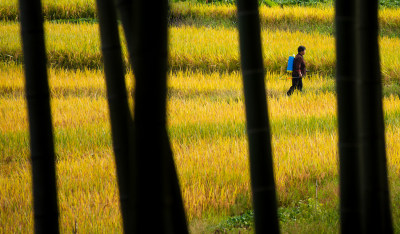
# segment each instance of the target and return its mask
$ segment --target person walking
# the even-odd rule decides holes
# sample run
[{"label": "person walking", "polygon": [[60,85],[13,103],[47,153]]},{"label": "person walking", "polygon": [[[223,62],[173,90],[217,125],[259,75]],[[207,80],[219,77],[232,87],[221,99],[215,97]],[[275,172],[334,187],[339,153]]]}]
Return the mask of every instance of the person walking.
[{"label": "person walking", "polygon": [[295,58],[293,62],[292,81],[292,85],[288,91],[287,94],[288,96],[292,95],[295,89],[297,89],[302,92],[303,83],[302,85],[302,79],[306,74],[306,67],[305,62],[303,57],[307,49],[303,46],[299,46],[298,49],[298,53],[295,57]]}]

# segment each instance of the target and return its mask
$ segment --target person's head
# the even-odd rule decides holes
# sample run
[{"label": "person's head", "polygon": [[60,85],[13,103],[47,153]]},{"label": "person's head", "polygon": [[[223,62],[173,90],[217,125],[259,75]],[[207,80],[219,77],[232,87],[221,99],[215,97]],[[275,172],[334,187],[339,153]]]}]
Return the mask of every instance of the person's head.
[{"label": "person's head", "polygon": [[302,55],[304,55],[306,50],[307,49],[303,46],[299,46],[298,49],[298,53]]}]

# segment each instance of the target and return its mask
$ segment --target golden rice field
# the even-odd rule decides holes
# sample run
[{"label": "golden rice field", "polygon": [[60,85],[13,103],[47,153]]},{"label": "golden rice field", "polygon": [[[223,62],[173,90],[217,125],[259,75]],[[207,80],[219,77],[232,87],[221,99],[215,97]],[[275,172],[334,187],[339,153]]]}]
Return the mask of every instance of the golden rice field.
[{"label": "golden rice field", "polygon": [[[239,73],[206,73],[189,71],[169,73],[168,118],[169,130],[188,218],[190,220],[218,215],[231,215],[250,207],[250,199],[247,150],[241,77]],[[49,73],[52,99],[51,103],[55,133],[60,212],[62,232],[71,232],[75,222],[84,232],[121,232],[121,227],[113,155],[111,145],[110,130],[103,75],[101,71],[78,70],[74,71],[51,69]],[[320,201],[327,206],[337,205],[337,153],[336,102],[334,90],[334,80],[318,76],[311,77],[304,81],[306,87],[303,94],[296,94],[289,98],[284,95],[289,86],[290,80],[278,79],[279,75],[267,73],[268,99],[272,129],[275,173],[280,205],[289,205],[296,200],[307,199],[316,190],[310,184],[320,183]],[[0,189],[0,222],[4,232],[32,232],[31,180],[30,175],[26,107],[23,91],[23,74],[21,66],[2,64],[0,71],[0,133],[1,170]],[[397,141],[400,136],[400,98],[392,95],[384,99],[387,147],[391,177],[400,176],[400,146]],[[131,90],[132,83],[129,75],[127,81]],[[238,204],[244,207],[237,208]]]},{"label": "golden rice field", "polygon": [[[193,233],[211,232],[220,221],[229,216],[239,215],[252,208],[248,164],[248,155],[241,74],[239,70],[238,35],[236,28],[222,27],[200,27],[183,25],[170,27],[170,70],[168,76],[168,131],[170,136],[188,220]],[[262,33],[268,102],[274,159],[274,170],[280,209],[287,210],[296,209],[311,199],[316,200],[320,209],[307,218],[299,211],[288,218],[280,213],[281,228],[284,233],[302,232],[337,233],[339,229],[338,200],[338,167],[335,77],[335,38],[328,34],[299,32],[295,30],[283,31],[264,29]],[[76,225],[80,233],[121,233],[122,229],[108,109],[97,24],[46,23],[45,25],[55,146],[61,233],[72,233]],[[0,22],[0,233],[33,233],[33,219],[28,127],[20,39],[18,22]],[[396,37],[380,37],[382,71],[384,80],[383,98],[386,130],[386,142],[395,232],[400,232],[400,187],[398,180],[400,173],[400,88],[399,84],[400,66],[400,39]],[[304,82],[304,93],[297,92],[289,98],[285,94],[291,84],[284,72],[287,57],[293,54],[300,43],[307,47],[306,62],[312,73]],[[306,14],[310,24],[315,21],[331,22],[333,15],[332,8],[301,8],[301,14]],[[261,8],[261,18],[284,20],[295,15],[296,8]],[[234,13],[231,6],[212,6],[208,8],[193,6],[190,11],[199,14],[213,14],[231,18]],[[382,22],[399,25],[397,10],[388,10],[380,15]],[[44,6],[56,5],[65,7],[63,12],[74,7],[66,2],[45,0]],[[134,90],[133,75],[128,72],[126,79],[128,91]],[[0,15],[4,14],[2,6],[15,4],[15,0],[2,0],[0,4]],[[186,8],[175,5],[175,11],[185,14]],[[84,7],[90,0],[74,0]]]},{"label": "golden rice field", "polygon": [[[170,66],[172,70],[192,69],[210,71],[236,71],[240,69],[238,46],[238,34],[236,29],[214,28],[184,26],[182,27],[171,27],[170,32]],[[99,36],[97,24],[72,24],[64,23],[60,24],[48,23],[46,25],[48,58],[50,66],[62,68],[98,68],[102,67]],[[335,45],[334,36],[296,32],[266,30],[262,32],[265,67],[270,71],[279,72],[284,71],[288,56],[294,53],[296,45],[303,44],[308,46],[307,59],[308,69],[314,72],[333,75],[335,67]],[[0,61],[21,61],[23,56],[20,40],[18,23],[0,23],[0,31],[7,32],[0,35]],[[385,37],[380,39],[382,71],[384,79],[398,78],[400,74],[400,57],[397,49],[400,42],[400,38],[389,38]],[[124,48],[124,56],[127,61],[127,53]]]},{"label": "golden rice field", "polygon": [[[285,24],[293,24],[302,25],[307,24],[328,25],[332,26],[334,18],[334,9],[330,6],[313,7],[287,6],[283,8],[279,7],[274,7],[260,6],[260,17],[262,25],[278,24],[282,26]],[[64,19],[91,18],[96,18],[95,0],[60,0],[56,1],[48,0],[42,0],[44,18],[49,20]],[[181,2],[170,4],[170,13],[172,18],[189,20],[194,18],[209,19],[227,19],[234,20],[236,17],[236,9],[234,5],[192,4]],[[387,28],[391,29],[400,24],[400,9],[394,8],[382,8],[379,13],[379,20],[381,28]],[[18,13],[18,0],[2,0],[0,3],[0,19],[13,21],[19,18]]]}]

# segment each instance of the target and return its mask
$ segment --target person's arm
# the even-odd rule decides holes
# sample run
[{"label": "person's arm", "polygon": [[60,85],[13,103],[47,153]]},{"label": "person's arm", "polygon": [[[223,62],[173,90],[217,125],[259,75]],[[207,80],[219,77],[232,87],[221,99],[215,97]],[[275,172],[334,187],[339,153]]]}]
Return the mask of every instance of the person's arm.
[{"label": "person's arm", "polygon": [[301,60],[301,66],[303,67],[302,71],[303,70],[302,76],[303,74],[305,77],[307,70],[306,69],[306,65],[304,59],[303,57]]},{"label": "person's arm", "polygon": [[297,56],[296,57],[293,63],[293,71],[296,71],[298,73],[299,77],[302,77],[301,68],[301,58]]}]

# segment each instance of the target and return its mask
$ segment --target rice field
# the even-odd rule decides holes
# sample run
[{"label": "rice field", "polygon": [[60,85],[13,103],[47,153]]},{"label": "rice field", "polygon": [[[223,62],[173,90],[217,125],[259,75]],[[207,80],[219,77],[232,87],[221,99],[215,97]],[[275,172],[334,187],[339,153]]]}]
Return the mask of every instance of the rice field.
[{"label": "rice field", "polygon": [[[238,71],[240,67],[238,47],[238,34],[236,29],[221,28],[217,29],[204,27],[182,26],[182,27],[170,27],[170,70],[179,70],[228,71]],[[98,26],[97,24],[72,24],[64,23],[60,24],[46,23],[48,61],[50,66],[58,68],[81,69],[88,68],[97,69],[102,67]],[[308,69],[319,74],[333,75],[335,67],[335,44],[334,37],[317,33],[311,34],[299,32],[277,31],[266,30],[262,32],[263,42],[263,52],[266,70],[278,73],[284,72],[288,56],[294,53],[293,48],[300,44],[307,45],[307,61]],[[0,23],[0,31],[7,32],[0,35],[0,61],[6,62],[10,61],[22,63],[23,59],[19,33],[19,25],[15,23]],[[387,80],[399,77],[400,73],[400,60],[398,48],[400,38],[391,38],[383,37],[381,41],[381,60],[383,77]],[[125,48],[123,52],[126,62],[128,56]]]},{"label": "rice field", "polygon": [[[193,233],[212,232],[220,221],[229,216],[239,215],[251,208],[251,198],[248,165],[248,154],[241,75],[239,69],[238,36],[236,28],[216,27],[201,27],[182,25],[170,27],[170,68],[168,76],[168,132],[170,136],[188,220]],[[336,99],[334,72],[335,66],[334,36],[327,34],[263,29],[262,35],[273,152],[275,178],[277,189],[282,232],[320,232],[337,233],[339,229],[338,202],[338,165]],[[122,233],[122,227],[110,128],[109,117],[97,24],[46,23],[45,27],[55,145],[61,233],[70,233],[76,229],[83,233]],[[28,125],[24,88],[23,59],[19,35],[19,25],[15,22],[0,22],[0,233],[33,233],[33,216],[31,190]],[[400,214],[396,207],[400,207],[400,184],[396,181],[400,174],[400,87],[398,79],[400,73],[399,38],[382,37],[380,41],[382,70],[385,85],[383,98],[386,129],[386,142],[395,232],[400,232]],[[304,79],[304,91],[289,97],[285,95],[291,84],[284,72],[287,57],[294,53],[300,43],[307,47],[306,62],[312,75]],[[333,13],[332,9],[317,9],[316,21],[329,20]],[[318,204],[319,209],[308,216],[301,210],[294,212],[302,204]],[[229,7],[220,6],[219,10],[210,7],[206,14],[233,14]],[[127,88],[130,93],[134,90],[134,76],[128,71],[126,78]],[[270,17],[277,19],[291,9],[272,9],[278,14]],[[273,14],[262,7],[261,14]],[[15,0],[5,0],[1,4],[11,4]],[[87,0],[79,0],[85,5]],[[305,13],[312,8],[304,8]]]},{"label": "rice field", "polygon": [[[251,208],[250,199],[247,148],[241,78],[240,73],[207,73],[184,71],[169,74],[168,115],[169,129],[187,214],[189,220],[217,216],[235,214],[237,202],[245,208]],[[103,75],[99,70],[73,71],[50,69],[53,120],[55,131],[60,212],[62,232],[70,232],[77,221],[82,231],[121,232],[121,222],[118,210],[118,198]],[[271,73],[266,76],[273,142],[275,173],[280,205],[286,206],[297,200],[307,199],[315,188],[309,184],[319,183],[321,191],[320,199],[328,206],[337,205],[337,152],[336,105],[333,79],[315,76],[305,80],[306,90],[289,98],[284,95],[289,86],[289,80],[278,79],[279,75]],[[1,99],[0,105],[1,159],[1,222],[5,232],[32,231],[32,217],[27,120],[23,88],[23,74],[21,66],[5,65],[0,69]],[[400,147],[397,140],[400,135],[400,100],[398,96],[391,95],[384,98],[387,144],[390,173],[395,177],[400,175],[399,161]],[[128,89],[132,89],[131,75],[127,76]]]},{"label": "rice field", "polygon": [[[287,6],[283,8],[279,7],[274,7],[260,6],[260,16],[262,23],[278,23],[282,22],[287,24],[293,22],[299,23],[302,21],[308,24],[320,24],[324,25],[333,24],[334,10],[331,5],[327,5],[303,7],[295,6]],[[195,4],[188,2],[179,2],[170,4],[170,14],[173,19],[183,19],[187,20],[191,18],[214,19],[227,19],[234,20],[236,17],[236,9],[234,5]],[[94,4],[95,0],[60,0],[56,1],[46,0],[42,0],[43,10],[43,15],[46,20],[68,19],[89,18],[96,18],[96,9]],[[13,21],[19,19],[18,10],[18,0],[2,0],[0,3],[0,20]],[[379,15],[379,19],[382,27],[396,26],[400,21],[399,8],[382,8]]]}]

